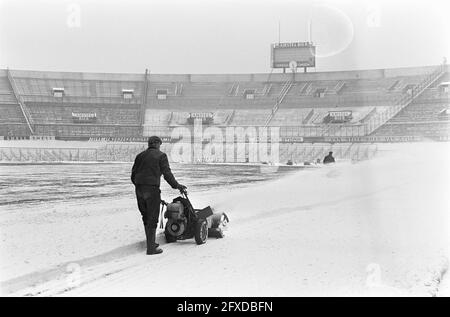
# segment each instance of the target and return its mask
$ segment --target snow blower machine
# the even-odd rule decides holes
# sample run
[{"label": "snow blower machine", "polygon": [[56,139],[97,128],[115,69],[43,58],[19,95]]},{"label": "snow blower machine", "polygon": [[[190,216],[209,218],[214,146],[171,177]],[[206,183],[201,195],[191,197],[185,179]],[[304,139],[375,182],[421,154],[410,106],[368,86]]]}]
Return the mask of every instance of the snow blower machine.
[{"label": "snow blower machine", "polygon": [[192,205],[185,190],[180,191],[181,195],[173,200],[171,204],[161,200],[162,207],[162,211],[166,206],[166,210],[163,217],[167,219],[164,232],[167,244],[168,243],[176,242],[178,240],[183,240],[195,238],[195,242],[199,245],[206,243],[208,237],[223,238],[224,234],[223,230],[225,229],[229,220],[225,213],[215,213],[211,207],[209,206],[202,209],[195,209]]}]

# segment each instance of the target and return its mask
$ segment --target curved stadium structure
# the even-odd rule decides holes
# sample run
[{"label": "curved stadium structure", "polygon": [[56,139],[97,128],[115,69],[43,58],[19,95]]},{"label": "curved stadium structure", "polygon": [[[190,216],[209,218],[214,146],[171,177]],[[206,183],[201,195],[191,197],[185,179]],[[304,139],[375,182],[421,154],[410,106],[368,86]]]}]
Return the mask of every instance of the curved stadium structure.
[{"label": "curved stadium structure", "polygon": [[[173,129],[183,127],[192,131],[194,127],[192,118],[201,117],[204,125],[225,129],[231,127],[262,127],[279,128],[280,144],[311,144],[320,142],[329,144],[363,142],[367,143],[430,140],[443,141],[449,138],[449,68],[446,64],[425,67],[329,72],[258,74],[177,75],[161,74],[120,74],[0,70],[0,139],[26,139],[53,138],[57,140],[89,140],[98,139],[140,141],[151,135],[159,135],[171,143]],[[287,152],[296,150],[285,148]]]},{"label": "curved stadium structure", "polygon": [[[210,124],[220,127],[231,126],[280,126],[281,137],[299,136],[303,137],[362,136],[414,136],[438,139],[447,136],[449,93],[449,68],[444,65],[429,67],[354,71],[283,74],[197,75],[110,74],[0,70],[0,136],[24,137],[32,135],[53,136],[61,138],[106,137],[140,137],[155,134],[170,136],[171,128],[182,125],[189,126],[189,114],[193,112],[212,112],[214,118]],[[351,112],[351,118],[345,122],[334,123],[326,120],[329,113],[338,111]],[[95,120],[76,120],[77,114],[95,114]]]}]

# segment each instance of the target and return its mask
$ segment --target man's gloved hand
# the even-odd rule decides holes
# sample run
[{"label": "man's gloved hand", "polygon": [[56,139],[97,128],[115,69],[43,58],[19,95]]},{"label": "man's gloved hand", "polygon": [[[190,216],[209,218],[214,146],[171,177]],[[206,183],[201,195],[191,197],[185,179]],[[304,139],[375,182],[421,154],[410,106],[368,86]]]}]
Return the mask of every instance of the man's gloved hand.
[{"label": "man's gloved hand", "polygon": [[182,192],[186,191],[187,187],[181,184],[178,184],[177,189]]}]

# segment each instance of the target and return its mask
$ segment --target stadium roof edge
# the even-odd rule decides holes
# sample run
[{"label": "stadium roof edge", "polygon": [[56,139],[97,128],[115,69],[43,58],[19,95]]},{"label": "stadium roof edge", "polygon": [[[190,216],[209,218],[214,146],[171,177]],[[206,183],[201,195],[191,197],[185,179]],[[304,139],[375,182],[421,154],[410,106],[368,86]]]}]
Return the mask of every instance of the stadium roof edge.
[{"label": "stadium roof edge", "polygon": [[[430,66],[377,69],[357,70],[329,71],[325,72],[312,72],[306,73],[300,72],[295,74],[295,79],[299,81],[318,80],[332,80],[384,78],[385,77],[408,76],[421,75],[429,73],[439,65],[432,65]],[[239,82],[254,81],[265,82],[269,80],[274,82],[292,80],[292,73],[271,73],[235,74],[157,74],[149,73],[149,80],[156,82]],[[142,81],[144,77],[144,73],[101,73],[79,72],[42,71],[30,70],[16,70],[10,69],[11,73],[14,77],[23,78],[57,79],[78,80],[130,81]],[[0,76],[6,76],[6,69],[0,69]],[[447,71],[450,69],[447,64]]]}]

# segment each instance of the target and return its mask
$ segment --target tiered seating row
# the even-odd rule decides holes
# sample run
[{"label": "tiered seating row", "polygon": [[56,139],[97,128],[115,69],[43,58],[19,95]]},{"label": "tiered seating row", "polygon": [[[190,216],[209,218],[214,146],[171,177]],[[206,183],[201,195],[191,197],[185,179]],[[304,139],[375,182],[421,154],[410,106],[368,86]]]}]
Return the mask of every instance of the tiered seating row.
[{"label": "tiered seating row", "polygon": [[25,119],[18,104],[1,104],[0,102],[0,123],[26,123]]},{"label": "tiered seating row", "polygon": [[142,82],[124,81],[97,81],[87,80],[83,81],[79,80],[42,79],[33,78],[14,78],[15,82],[18,88],[20,94],[32,96],[52,96],[53,92],[53,88],[64,88],[64,94],[67,96],[90,97],[122,97],[122,89],[133,89],[136,96],[142,96]]},{"label": "tiered seating row", "polygon": [[128,109],[124,109],[122,105],[118,106],[111,105],[105,106],[89,107],[77,105],[66,105],[63,107],[58,105],[38,104],[28,104],[29,111],[35,123],[73,123],[72,113],[96,113],[97,124],[122,124],[135,125],[139,124],[139,108],[135,107]]}]

